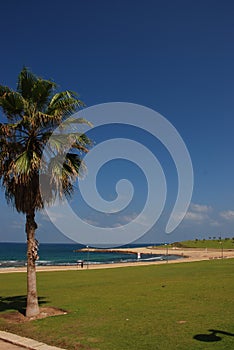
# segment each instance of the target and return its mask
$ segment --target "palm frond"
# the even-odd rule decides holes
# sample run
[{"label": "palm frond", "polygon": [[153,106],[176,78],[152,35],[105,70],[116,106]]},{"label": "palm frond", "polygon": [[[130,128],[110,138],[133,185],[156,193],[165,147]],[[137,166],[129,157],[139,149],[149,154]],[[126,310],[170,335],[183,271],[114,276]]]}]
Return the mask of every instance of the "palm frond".
[{"label": "palm frond", "polygon": [[23,67],[18,77],[17,91],[26,99],[30,99],[32,90],[34,85],[38,78],[25,67]]},{"label": "palm frond", "polygon": [[26,151],[19,155],[15,161],[14,166],[15,173],[20,175],[24,174],[28,175],[29,174],[31,169],[30,168],[30,159],[29,155],[27,151]]},{"label": "palm frond", "polygon": [[38,79],[37,79],[32,88],[31,94],[31,98],[33,102],[37,105],[37,108],[42,109],[47,106],[48,103],[50,99],[51,94],[56,85],[54,82],[48,80]]},{"label": "palm frond", "polygon": [[[73,184],[78,176],[83,176],[86,170],[82,158],[82,154],[87,152],[92,143],[86,135],[77,131],[77,125],[84,124],[92,126],[87,120],[80,118],[66,118],[85,105],[79,99],[78,95],[72,91],[55,92],[56,84],[51,81],[40,78],[31,73],[27,68],[23,68],[19,75],[17,88],[17,92],[0,85],[0,107],[8,118],[8,123],[4,124],[0,123],[0,180],[5,189],[6,198],[15,206],[17,210],[26,213],[30,210],[40,210],[43,206],[45,201],[50,204],[58,193],[61,199],[64,194],[68,196],[73,192]],[[41,195],[39,181],[39,176],[45,179],[46,187],[46,194]],[[60,134],[53,133],[62,121],[63,127]],[[43,151],[45,155],[41,160]]]},{"label": "palm frond", "polygon": [[61,152],[66,150],[69,144],[68,135],[59,135],[53,134],[49,139],[47,144],[47,148],[50,147],[50,149],[61,154]]},{"label": "palm frond", "polygon": [[86,118],[76,118],[71,116],[62,123],[62,127],[64,128],[71,125],[76,124],[85,124],[89,126],[89,127],[93,127],[93,124],[85,119]]},{"label": "palm frond", "polygon": [[41,128],[49,128],[51,131],[51,128],[54,128],[60,125],[61,120],[60,116],[59,118],[56,118],[55,116],[39,111],[35,117],[36,121],[37,119],[37,124],[40,125]]},{"label": "palm frond", "polygon": [[49,102],[48,108],[52,108],[53,110],[53,106],[60,100],[64,99],[71,98],[75,99],[79,101],[81,106],[85,106],[85,104],[81,101],[78,99],[79,95],[77,93],[70,90],[64,90],[66,91],[59,92],[55,94],[54,95],[51,99],[50,104]]},{"label": "palm frond", "polygon": [[40,156],[34,151],[30,150],[25,151],[17,157],[13,165],[14,171],[17,175],[25,175],[29,176],[30,174],[31,173],[39,169],[40,165]]},{"label": "palm frond", "polygon": [[12,90],[9,88],[5,86],[1,85],[0,86],[0,99],[2,97],[7,93],[11,92]]},{"label": "palm frond", "polygon": [[77,111],[77,108],[81,107],[81,104],[79,100],[72,98],[68,98],[64,99],[59,99],[56,103],[49,107],[46,113],[56,117],[60,117],[62,122],[62,118],[66,117]]},{"label": "palm frond", "polygon": [[24,110],[25,106],[25,102],[21,95],[19,93],[12,91],[8,92],[6,92],[0,99],[0,106],[2,107],[3,111],[8,118],[8,119],[12,120],[18,117]]},{"label": "palm frond", "polygon": [[61,118],[61,121],[68,116],[77,111],[77,109],[85,106],[83,102],[79,99],[77,94],[72,91],[66,90],[67,91],[60,92],[54,95],[49,104],[46,113],[54,116],[58,118],[58,117]]},{"label": "palm frond", "polygon": [[86,169],[84,162],[82,160],[77,154],[73,153],[68,153],[67,152],[65,161],[63,165],[64,165],[64,169],[68,172],[68,175],[75,176],[75,177],[79,176],[83,176]]},{"label": "palm frond", "polygon": [[23,213],[28,213],[33,207],[36,211],[42,209],[44,205],[41,194],[39,184],[39,179],[37,174],[32,175],[31,182],[25,183],[22,181],[18,181],[18,179],[13,178],[8,181],[8,185],[6,188],[5,195],[8,203],[13,205],[17,211]]}]

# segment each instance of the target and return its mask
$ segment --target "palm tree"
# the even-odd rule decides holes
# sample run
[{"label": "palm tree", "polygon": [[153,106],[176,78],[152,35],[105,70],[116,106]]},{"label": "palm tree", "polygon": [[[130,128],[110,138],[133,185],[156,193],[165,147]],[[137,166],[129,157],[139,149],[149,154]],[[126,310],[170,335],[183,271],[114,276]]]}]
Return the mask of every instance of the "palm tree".
[{"label": "palm tree", "polygon": [[[84,134],[76,132],[72,132],[72,146],[69,152],[62,158],[69,136],[65,133],[51,137],[53,131],[63,122],[68,120],[67,124],[84,123],[90,124],[85,120],[72,118],[71,115],[83,106],[76,93],[69,91],[57,92],[55,83],[38,77],[25,68],[19,74],[16,92],[5,86],[0,85],[0,105],[7,122],[0,124],[0,178],[8,203],[13,205],[18,212],[25,214],[26,218],[26,224],[25,229],[27,237],[27,300],[26,317],[36,316],[39,312],[36,282],[36,272],[35,263],[38,258],[38,243],[34,236],[37,226],[35,219],[35,212],[44,208],[45,203],[50,204],[57,194],[61,198],[64,193],[67,197],[73,193],[73,184],[76,178],[81,175],[83,167],[82,154],[88,151],[88,147],[91,143],[88,137]],[[48,164],[41,159],[45,145],[50,151]],[[39,177],[44,176],[43,182],[47,184],[45,195],[41,195]]]}]

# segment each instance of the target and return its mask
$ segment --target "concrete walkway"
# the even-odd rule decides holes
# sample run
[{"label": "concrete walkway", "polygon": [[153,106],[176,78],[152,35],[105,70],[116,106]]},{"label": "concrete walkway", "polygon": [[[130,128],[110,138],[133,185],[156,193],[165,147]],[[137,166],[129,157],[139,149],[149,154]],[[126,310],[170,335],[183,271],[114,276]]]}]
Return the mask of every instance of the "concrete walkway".
[{"label": "concrete walkway", "polygon": [[7,332],[3,331],[0,331],[0,350],[23,350],[27,349],[34,350],[66,350],[54,346],[50,346],[40,342],[36,341],[35,340],[23,337]]},{"label": "concrete walkway", "polygon": [[11,343],[3,341],[4,340],[0,340],[0,350],[25,350],[25,347],[23,347],[11,344]]}]

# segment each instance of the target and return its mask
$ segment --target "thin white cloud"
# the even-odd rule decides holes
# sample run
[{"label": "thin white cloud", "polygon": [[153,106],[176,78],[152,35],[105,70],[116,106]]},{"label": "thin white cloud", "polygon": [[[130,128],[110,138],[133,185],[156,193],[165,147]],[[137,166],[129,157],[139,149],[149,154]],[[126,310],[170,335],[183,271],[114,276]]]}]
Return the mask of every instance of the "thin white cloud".
[{"label": "thin white cloud", "polygon": [[82,218],[82,220],[89,224],[93,226],[100,226],[100,223],[97,223],[99,222],[92,219]]},{"label": "thin white cloud", "polygon": [[189,209],[184,218],[184,220],[194,223],[198,224],[211,223],[212,220],[209,215],[212,211],[213,210],[211,206],[192,203],[191,202]]},{"label": "thin white cloud", "polygon": [[202,214],[203,213],[198,213],[190,211],[188,211],[185,216],[185,220],[193,221],[198,222],[203,222],[205,218],[206,220],[207,216]]},{"label": "thin white cloud", "polygon": [[234,221],[234,211],[228,210],[230,211],[225,211],[218,214],[213,212],[213,208],[211,206],[207,205],[198,204],[192,203],[189,208],[189,211],[187,212],[184,220],[188,222],[193,224],[204,225],[208,225],[213,228],[222,226],[222,222],[220,222],[220,216],[226,220],[229,221]]},{"label": "thin white cloud", "polygon": [[132,214],[122,216],[120,219],[122,222],[127,223],[128,223],[132,221],[136,218],[137,214],[136,213],[132,213]]},{"label": "thin white cloud", "polygon": [[192,203],[190,206],[190,208],[192,212],[203,213],[208,213],[212,211],[212,207],[207,205],[196,204]]},{"label": "thin white cloud", "polygon": [[220,216],[224,219],[228,221],[234,221],[234,211],[232,210],[227,210],[229,211],[224,211],[220,213]]}]

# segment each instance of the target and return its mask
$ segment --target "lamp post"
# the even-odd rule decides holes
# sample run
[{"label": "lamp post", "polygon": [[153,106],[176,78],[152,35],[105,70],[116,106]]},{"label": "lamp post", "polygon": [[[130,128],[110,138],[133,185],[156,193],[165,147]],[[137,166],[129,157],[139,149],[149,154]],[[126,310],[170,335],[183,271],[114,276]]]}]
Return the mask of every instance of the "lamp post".
[{"label": "lamp post", "polygon": [[223,249],[223,242],[222,241],[218,242],[221,244],[221,258],[223,259],[224,258]]},{"label": "lamp post", "polygon": [[87,270],[89,267],[89,246],[88,245],[86,246],[87,250]]},{"label": "lamp post", "polygon": [[166,261],[168,264],[168,246],[169,245],[165,244],[166,252]]}]

